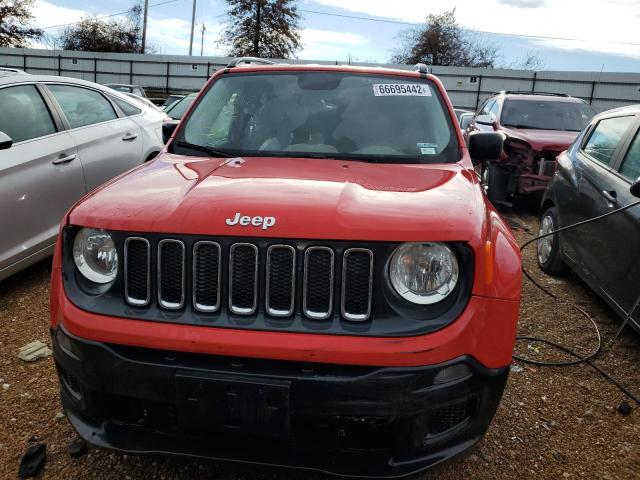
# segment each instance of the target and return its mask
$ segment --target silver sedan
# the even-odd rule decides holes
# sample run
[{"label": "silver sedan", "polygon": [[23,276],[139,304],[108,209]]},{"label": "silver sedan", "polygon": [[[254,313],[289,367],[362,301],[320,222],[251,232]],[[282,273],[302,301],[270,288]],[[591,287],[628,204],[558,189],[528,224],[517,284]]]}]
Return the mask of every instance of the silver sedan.
[{"label": "silver sedan", "polygon": [[48,256],[52,253],[60,220],[68,209],[85,194],[110,179],[154,157],[163,147],[161,128],[166,114],[108,88],[89,82],[72,78],[30,75],[19,70],[0,68],[0,280]]}]

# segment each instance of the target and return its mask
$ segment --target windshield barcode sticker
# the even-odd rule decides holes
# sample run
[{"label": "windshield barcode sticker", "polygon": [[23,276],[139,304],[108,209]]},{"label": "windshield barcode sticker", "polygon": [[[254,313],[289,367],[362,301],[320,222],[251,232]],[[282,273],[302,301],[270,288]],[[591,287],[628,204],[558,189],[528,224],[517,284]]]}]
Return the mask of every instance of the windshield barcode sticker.
[{"label": "windshield barcode sticker", "polygon": [[431,96],[431,92],[429,86],[424,84],[373,84],[373,91],[375,96]]}]

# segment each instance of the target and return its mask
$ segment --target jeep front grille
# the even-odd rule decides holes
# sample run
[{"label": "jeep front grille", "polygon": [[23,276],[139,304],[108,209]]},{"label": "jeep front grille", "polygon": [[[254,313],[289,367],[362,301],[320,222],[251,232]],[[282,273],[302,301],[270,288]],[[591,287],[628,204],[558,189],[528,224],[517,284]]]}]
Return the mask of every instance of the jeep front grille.
[{"label": "jeep front grille", "polygon": [[267,250],[265,307],[268,314],[277,317],[285,317],[289,316],[294,312],[295,298],[296,274],[296,252],[293,247],[286,245],[272,245]]},{"label": "jeep front grille", "polygon": [[[252,242],[238,242],[224,247],[215,241],[197,241],[188,250],[183,241],[169,238],[158,240],[154,256],[153,248],[147,239],[138,236],[125,238],[124,245],[125,301],[133,307],[146,307],[152,303],[151,292],[155,292],[158,307],[168,310],[180,310],[190,306],[198,314],[216,313],[224,307],[235,316],[250,316],[262,309],[267,315],[277,318],[291,317],[298,311],[306,318],[319,321],[329,319],[338,311],[343,319],[353,322],[365,322],[371,317],[373,298],[374,253],[366,248],[349,248],[340,253],[341,262],[331,247],[311,245],[303,249],[277,242],[262,249]],[[151,275],[152,262],[156,267],[155,275]]]},{"label": "jeep front grille", "polygon": [[305,264],[303,290],[303,311],[306,316],[313,319],[326,319],[331,315],[333,307],[334,263],[335,263],[334,252],[330,248],[324,247],[309,247],[305,253]]},{"label": "jeep front grille", "polygon": [[220,308],[221,286],[221,248],[218,243],[209,241],[199,241],[194,244],[193,251],[193,276],[192,280],[193,284],[193,307],[200,312],[215,312]]},{"label": "jeep front grille", "polygon": [[229,265],[229,281],[228,285],[229,295],[229,307],[232,313],[240,315],[250,315],[256,312],[258,297],[258,249],[255,245],[247,243],[237,243],[230,246]]},{"label": "jeep front grille", "polygon": [[344,256],[342,272],[342,291],[341,312],[343,317],[349,320],[358,321],[366,320],[370,315],[372,291],[373,267],[373,255],[370,250],[361,248],[352,248],[345,251]]},{"label": "jeep front grille", "polygon": [[124,280],[125,284],[125,297],[128,303],[134,306],[145,306],[149,304],[150,300],[150,286],[151,282],[150,275],[150,245],[148,240],[138,237],[130,237],[125,240],[124,254],[125,264]]},{"label": "jeep front grille", "polygon": [[162,308],[175,310],[183,307],[185,298],[185,247],[182,241],[170,239],[164,239],[159,242],[157,258],[158,258],[158,302]]}]

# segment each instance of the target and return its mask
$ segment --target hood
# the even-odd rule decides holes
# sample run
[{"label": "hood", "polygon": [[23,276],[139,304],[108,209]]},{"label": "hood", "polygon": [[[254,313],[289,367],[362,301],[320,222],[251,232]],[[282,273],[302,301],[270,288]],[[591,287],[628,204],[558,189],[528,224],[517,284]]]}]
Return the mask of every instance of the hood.
[{"label": "hood", "polygon": [[[155,160],[115,180],[90,194],[71,211],[69,219],[72,224],[122,231],[209,235],[313,239],[393,241],[428,240],[464,241],[479,237],[485,213],[485,205],[474,174],[458,164],[421,165],[409,164],[379,164],[351,161],[290,158],[197,158],[163,154]],[[275,219],[242,225],[233,221],[238,216],[269,218]]]},{"label": "hood", "polygon": [[569,131],[550,130],[528,129],[520,129],[501,127],[502,131],[509,137],[522,140],[528,143],[533,149],[538,151],[549,150],[559,152],[566,150],[574,141],[581,132]]}]

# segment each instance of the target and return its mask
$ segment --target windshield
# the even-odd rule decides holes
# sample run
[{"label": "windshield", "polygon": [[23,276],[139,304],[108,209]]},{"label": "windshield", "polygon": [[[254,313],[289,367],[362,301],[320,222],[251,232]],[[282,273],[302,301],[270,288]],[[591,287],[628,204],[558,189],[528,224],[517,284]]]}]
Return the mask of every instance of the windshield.
[{"label": "windshield", "polygon": [[212,154],[242,156],[276,156],[354,159],[358,160],[418,163],[454,162],[458,160],[459,150],[451,120],[436,88],[428,80],[370,74],[325,72],[231,73],[220,77],[204,94],[180,131],[172,149],[178,153],[194,155]]},{"label": "windshield", "polygon": [[547,100],[506,100],[501,115],[501,125],[509,127],[551,130],[581,131],[596,113],[588,104],[580,102],[553,101]]},{"label": "windshield", "polygon": [[196,97],[196,94],[192,94],[183,98],[178,101],[171,104],[169,108],[167,108],[166,112],[171,118],[176,120],[180,120],[184,114]]}]

